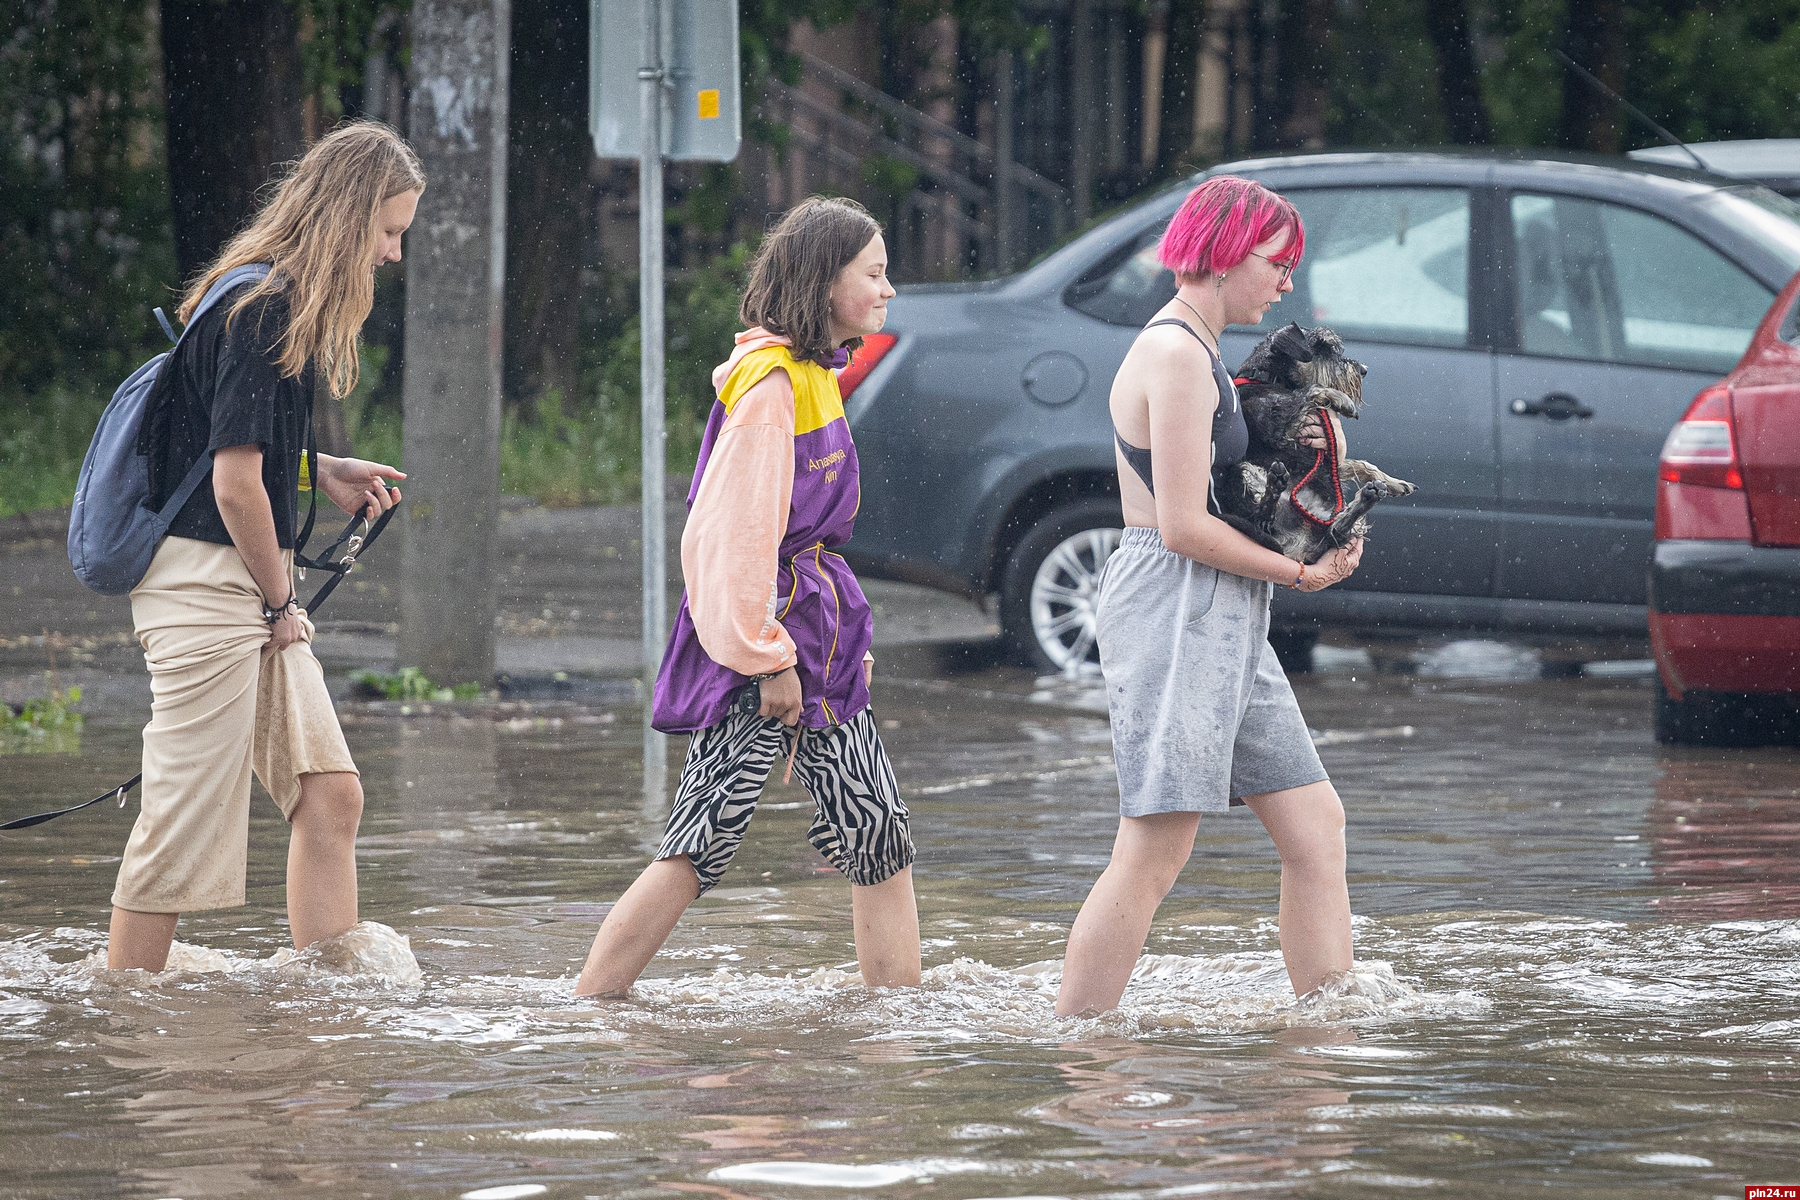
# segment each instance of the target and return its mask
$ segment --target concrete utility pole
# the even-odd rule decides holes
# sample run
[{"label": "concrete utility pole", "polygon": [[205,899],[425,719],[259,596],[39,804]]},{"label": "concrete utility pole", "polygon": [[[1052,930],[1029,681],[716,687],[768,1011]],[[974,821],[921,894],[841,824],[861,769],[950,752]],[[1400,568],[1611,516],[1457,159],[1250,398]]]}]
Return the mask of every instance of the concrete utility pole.
[{"label": "concrete utility pole", "polygon": [[417,0],[412,11],[412,93],[410,135],[429,180],[406,244],[407,283],[403,444],[406,503],[398,664],[416,667],[440,685],[494,679],[497,596],[496,539],[504,269],[510,0]]}]

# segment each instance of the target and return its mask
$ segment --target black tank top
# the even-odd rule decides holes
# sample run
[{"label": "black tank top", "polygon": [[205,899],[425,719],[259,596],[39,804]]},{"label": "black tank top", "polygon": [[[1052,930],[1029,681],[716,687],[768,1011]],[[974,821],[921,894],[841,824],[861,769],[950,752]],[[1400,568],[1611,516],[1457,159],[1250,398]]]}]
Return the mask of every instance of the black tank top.
[{"label": "black tank top", "polygon": [[[1212,348],[1185,322],[1175,317],[1150,322],[1145,329],[1161,326],[1179,326],[1200,342],[1210,361],[1219,396],[1212,423],[1212,477],[1215,487],[1209,489],[1209,509],[1218,515],[1221,511],[1215,495],[1219,471],[1242,462],[1248,448],[1248,429],[1240,406],[1235,383]],[[1115,429],[1115,440],[1126,460],[1154,496],[1151,449],[1130,446]]]}]

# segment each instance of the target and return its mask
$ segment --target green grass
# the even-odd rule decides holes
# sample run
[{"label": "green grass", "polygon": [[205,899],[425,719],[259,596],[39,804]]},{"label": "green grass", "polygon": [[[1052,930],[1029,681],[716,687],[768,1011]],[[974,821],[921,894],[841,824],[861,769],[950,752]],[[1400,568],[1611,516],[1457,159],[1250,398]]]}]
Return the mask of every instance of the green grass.
[{"label": "green grass", "polygon": [[0,517],[68,505],[72,499],[82,459],[110,392],[59,387],[33,396],[9,395],[0,400]]},{"label": "green grass", "polygon": [[72,710],[82,697],[78,686],[63,690],[55,686],[54,676],[46,672],[50,688],[47,696],[28,700],[16,711],[9,706],[0,705],[0,754],[19,754],[42,753],[59,754],[79,752],[83,715]]},{"label": "green grass", "polygon": [[370,670],[361,671],[352,676],[354,694],[367,699],[409,700],[447,702],[479,699],[483,693],[479,682],[467,682],[445,687],[437,686],[416,667],[402,667],[397,674],[390,675]]}]

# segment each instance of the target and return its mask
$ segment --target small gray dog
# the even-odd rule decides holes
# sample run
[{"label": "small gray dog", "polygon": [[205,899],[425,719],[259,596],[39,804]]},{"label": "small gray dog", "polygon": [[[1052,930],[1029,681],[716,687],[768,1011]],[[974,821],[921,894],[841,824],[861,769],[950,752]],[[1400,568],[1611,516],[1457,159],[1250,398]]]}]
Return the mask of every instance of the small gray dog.
[{"label": "small gray dog", "polygon": [[[1294,322],[1264,337],[1239,368],[1236,381],[1250,437],[1245,459],[1221,479],[1218,497],[1226,521],[1261,544],[1310,565],[1332,550],[1368,533],[1367,513],[1382,498],[1413,494],[1416,485],[1389,476],[1370,463],[1347,458],[1341,418],[1358,418],[1367,366],[1345,355],[1341,339],[1326,326],[1304,329]],[[1301,432],[1316,413],[1328,446],[1320,451],[1300,444]]]}]

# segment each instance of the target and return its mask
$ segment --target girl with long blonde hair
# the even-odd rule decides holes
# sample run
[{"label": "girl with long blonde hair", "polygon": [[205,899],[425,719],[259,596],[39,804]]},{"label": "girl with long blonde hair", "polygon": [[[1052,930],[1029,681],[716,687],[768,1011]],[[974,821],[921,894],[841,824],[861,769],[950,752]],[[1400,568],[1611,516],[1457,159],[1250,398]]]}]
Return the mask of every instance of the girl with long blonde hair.
[{"label": "girl with long blonde hair", "polygon": [[[154,708],[144,734],[142,806],[124,854],[113,898],[108,959],[111,968],[164,968],[180,913],[244,904],[251,773],[255,772],[290,824],[286,898],[295,948],[344,933],[358,921],[354,842],[363,804],[360,782],[310,644],[313,628],[295,593],[293,572],[301,489],[317,489],[342,510],[372,518],[400,501],[391,466],[311,452],[312,399],[317,371],[340,398],[356,385],[358,335],[373,303],[373,271],[401,258],[401,242],[426,183],[417,155],[391,128],[357,121],[328,134],[295,165],[253,220],[188,287],[178,314],[194,323],[160,374],[139,442],[150,463],[153,508],[162,506],[201,457],[210,456],[211,472],[178,512],[145,577],[131,593],[134,625],[151,674]],[[196,318],[207,293],[222,282],[235,285]],[[268,269],[245,281],[226,274],[259,263]]]}]

